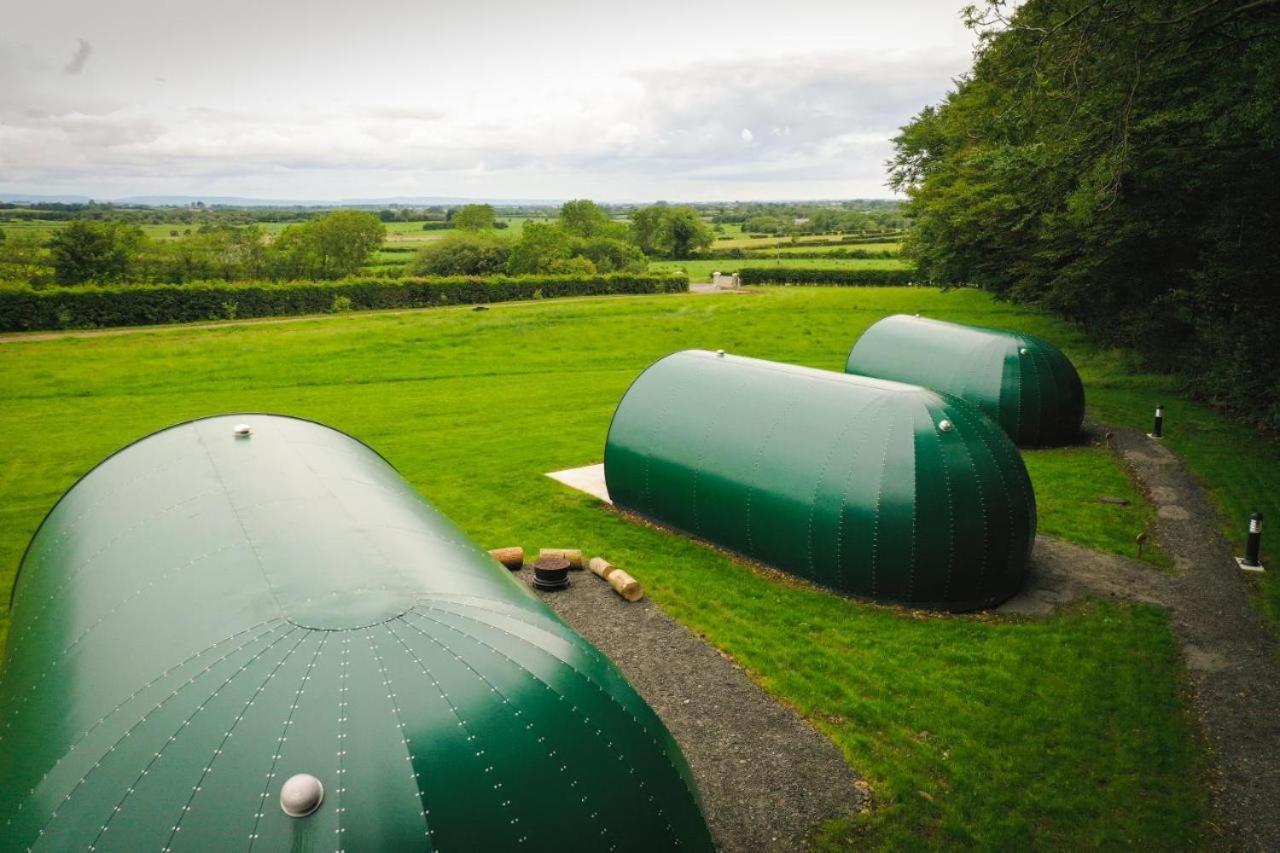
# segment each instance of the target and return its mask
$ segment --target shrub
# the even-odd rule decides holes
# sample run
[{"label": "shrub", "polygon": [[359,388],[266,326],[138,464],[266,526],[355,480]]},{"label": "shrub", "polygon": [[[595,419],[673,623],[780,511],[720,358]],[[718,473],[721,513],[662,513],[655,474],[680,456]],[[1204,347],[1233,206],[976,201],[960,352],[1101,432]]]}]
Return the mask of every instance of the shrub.
[{"label": "shrub", "polygon": [[238,318],[328,313],[332,311],[431,307],[443,304],[485,303],[571,296],[684,292],[689,286],[685,275],[622,275],[550,276],[418,278],[392,279],[354,278],[331,282],[252,283],[201,282],[182,285],[106,286],[87,285],[36,291],[28,286],[0,286],[0,332],[195,322],[227,316],[231,304]]},{"label": "shrub", "polygon": [[410,273],[423,276],[485,276],[501,274],[505,270],[511,251],[511,242],[492,231],[463,230],[449,235],[423,247],[411,262]]},{"label": "shrub", "polygon": [[837,286],[889,286],[915,284],[916,272],[912,269],[891,270],[881,269],[837,269],[815,268],[763,267],[742,269],[738,272],[743,285],[814,285]]}]

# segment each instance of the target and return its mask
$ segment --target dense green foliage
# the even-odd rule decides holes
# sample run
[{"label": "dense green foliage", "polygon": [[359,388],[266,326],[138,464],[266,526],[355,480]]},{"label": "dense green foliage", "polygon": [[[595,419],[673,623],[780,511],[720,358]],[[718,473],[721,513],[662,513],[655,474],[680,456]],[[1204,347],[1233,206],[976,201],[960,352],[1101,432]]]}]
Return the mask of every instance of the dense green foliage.
[{"label": "dense green foliage", "polygon": [[512,246],[511,241],[499,236],[496,231],[460,231],[426,244],[418,253],[409,265],[409,273],[422,276],[486,276],[506,273]]},{"label": "dense green foliage", "polygon": [[493,229],[496,223],[494,206],[487,204],[470,204],[463,206],[456,211],[452,213],[450,220],[454,227],[461,230],[480,231]]},{"label": "dense green foliage", "polygon": [[424,246],[409,267],[411,272],[421,275],[573,275],[588,276],[600,273],[645,273],[648,262],[639,248],[628,242],[629,230],[627,224],[613,220],[605,210],[589,200],[574,200],[564,204],[556,222],[528,222],[516,239],[506,239],[493,231],[493,222],[483,228],[478,226]]},{"label": "dense green foliage", "polygon": [[271,243],[258,225],[205,224],[182,236],[175,229],[170,240],[151,239],[138,225],[109,220],[75,220],[53,231],[46,247],[31,234],[0,243],[0,281],[17,281],[38,287],[53,281],[62,285],[178,283],[216,279],[231,281],[302,279],[335,279],[357,273],[385,238],[386,228],[375,214],[343,209],[286,226]]},{"label": "dense green foliage", "polygon": [[918,278],[912,269],[853,269],[768,266],[743,268],[737,272],[743,285],[817,285],[840,286],[885,286],[911,284]]},{"label": "dense green foliage", "polygon": [[747,232],[774,235],[822,234],[840,232],[864,234],[869,231],[882,231],[884,226],[865,211],[848,211],[832,208],[806,209],[792,216],[781,214],[758,214],[743,221],[743,230]]},{"label": "dense green foliage", "polygon": [[1280,427],[1280,349],[1273,344],[1280,327],[1280,289],[1274,281],[1280,261],[1280,20],[1274,0],[1029,0],[1007,18],[1005,4],[994,2],[968,13],[983,42],[974,68],[942,105],[922,111],[898,136],[891,182],[908,193],[917,226],[909,244],[923,280],[941,284],[967,283],[1016,300],[1040,302],[1080,322],[1103,339],[1133,348],[1155,369],[1178,371],[1200,397]]},{"label": "dense green foliage", "polygon": [[[265,237],[260,226],[203,226],[190,235],[167,242],[149,242],[136,260],[136,274],[130,278],[135,282],[178,283],[216,279],[235,281],[268,277],[283,278],[290,267],[298,263],[297,248],[293,257],[286,257],[281,253],[282,245],[273,250],[264,243]],[[312,228],[309,223],[289,228]],[[314,270],[319,264],[306,264]]]},{"label": "dense green foliage", "polygon": [[6,238],[0,245],[0,282],[8,281],[23,282],[39,286],[47,284],[52,280],[53,272],[48,260],[47,251],[43,241],[33,235],[25,234],[17,234]]},{"label": "dense green foliage", "polygon": [[808,234],[840,231],[850,233],[877,233],[904,229],[909,223],[897,199],[855,199],[839,201],[807,202],[737,202],[726,205],[711,203],[696,204],[697,209],[717,225],[740,225],[745,232],[759,234]]},{"label": "dense green foliage", "polygon": [[321,313],[333,311],[428,307],[453,304],[474,304],[571,296],[678,292],[688,290],[688,276],[674,275],[552,275],[486,278],[464,277],[425,279],[351,279],[330,283],[304,282],[242,284],[204,282],[185,285],[97,286],[36,290],[29,287],[0,287],[0,331],[14,331],[128,326]]},{"label": "dense green foliage", "polygon": [[580,199],[567,202],[559,209],[559,225],[569,234],[584,238],[608,238],[625,241],[628,237],[628,228],[626,224],[612,219],[607,211],[590,200]]},{"label": "dense green foliage", "polygon": [[[852,601],[787,582],[669,532],[634,523],[543,474],[599,460],[612,411],[631,381],[653,360],[678,348],[705,347],[839,371],[850,342],[887,313],[911,313],[1041,334],[1064,348],[1080,368],[1100,420],[1131,410],[1146,418],[1148,393],[1169,391],[1160,377],[1134,377],[1113,354],[1091,347],[1078,331],[1037,311],[997,302],[977,290],[777,288],[749,298],[679,295],[501,305],[479,314],[467,308],[306,319],[283,324],[157,329],[0,344],[0,430],[8,442],[0,461],[0,587],[7,587],[27,541],[49,506],[90,466],[132,439],[181,420],[226,411],[282,411],[332,424],[370,443],[473,539],[487,547],[568,545],[603,555],[635,574],[662,609],[714,643],[770,692],[828,734],[871,787],[871,810],[830,828],[830,846],[858,844],[870,849],[1091,850],[1202,850],[1212,842],[1203,756],[1187,709],[1179,655],[1165,616],[1157,609],[1110,601],[1072,606],[1049,618],[931,617]],[[1150,514],[1113,454],[1100,447],[1028,452],[1045,530],[1097,547],[1129,542]],[[1133,498],[1126,508],[1096,502],[1099,493]],[[1228,443],[1223,450],[1244,461],[1253,450]],[[1273,465],[1254,465],[1263,481],[1279,478]]]},{"label": "dense green foliage", "polygon": [[304,223],[288,226],[271,246],[277,260],[277,278],[296,279],[334,279],[355,274],[372,252],[381,245],[386,235],[386,227],[375,214],[343,209]]},{"label": "dense green foliage", "polygon": [[561,273],[581,270],[582,265],[573,266],[572,246],[569,236],[559,226],[549,223],[529,223],[524,228],[520,240],[513,248],[508,264],[508,271],[513,274]]},{"label": "dense green foliage", "polygon": [[56,281],[60,284],[77,284],[93,281],[105,283],[115,283],[129,280],[136,263],[136,256],[145,239],[143,232],[136,226],[115,222],[74,221],[54,234],[50,241],[49,248]]},{"label": "dense green foliage", "polygon": [[644,253],[677,259],[690,258],[707,249],[714,242],[715,234],[696,209],[688,205],[670,206],[660,204],[633,212],[631,221],[632,239]]}]

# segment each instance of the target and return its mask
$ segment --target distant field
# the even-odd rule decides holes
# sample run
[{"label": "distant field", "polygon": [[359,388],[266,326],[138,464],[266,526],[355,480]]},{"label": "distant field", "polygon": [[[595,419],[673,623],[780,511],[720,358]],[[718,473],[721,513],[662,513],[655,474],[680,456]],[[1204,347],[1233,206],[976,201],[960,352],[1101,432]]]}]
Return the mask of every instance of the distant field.
[{"label": "distant field", "polygon": [[[32,221],[14,221],[0,220],[0,231],[11,237],[22,235],[29,235],[45,241],[55,232],[70,224],[66,221],[38,220]],[[177,239],[195,233],[200,226],[196,224],[166,223],[168,224],[143,224],[138,227],[151,239],[162,241]],[[289,223],[271,222],[256,223],[267,235],[278,234]]]},{"label": "distant field", "polygon": [[807,259],[790,260],[782,264],[773,259],[736,259],[677,261],[655,261],[650,264],[650,269],[655,272],[670,271],[686,271],[694,283],[709,282],[714,271],[728,273],[751,267],[785,266],[830,269],[903,269],[911,267],[909,263],[898,258],[877,258],[865,259],[853,258]]},{"label": "distant field", "polygon": [[837,251],[853,251],[882,252],[886,251],[897,253],[901,252],[902,242],[879,242],[875,243],[857,244],[844,246],[800,245],[784,246],[762,251],[774,252],[783,255],[795,253],[827,253]]},{"label": "distant field", "polygon": [[[686,270],[695,282],[709,281],[713,271],[733,272],[747,267],[772,264],[779,257],[788,265],[820,268],[899,269],[908,265],[897,259],[813,258],[786,260],[788,255],[799,253],[826,253],[837,247],[805,245],[804,240],[831,240],[830,235],[805,238],[799,243],[770,249],[773,258],[736,259],[685,261],[654,261],[649,267],[654,271]],[[380,274],[406,266],[412,261],[413,251],[454,232],[450,230],[424,230],[421,222],[386,222],[387,236],[384,249],[374,254],[361,270],[366,274]],[[45,240],[67,223],[60,221],[0,222],[0,229],[10,236],[29,235]],[[775,236],[760,238],[743,237],[740,226],[726,225],[723,232],[734,239],[714,241],[713,249],[744,248],[749,249],[778,243],[783,239]],[[193,233],[200,226],[176,224],[140,225],[149,238],[161,241],[176,239]],[[514,216],[498,218],[510,224],[499,233],[517,240],[527,222],[548,220]],[[888,241],[880,243],[856,244],[842,248],[872,251],[900,251],[901,243]],[[257,224],[269,237],[279,234],[289,223],[265,222]]]},{"label": "distant field", "polygon": [[[387,223],[387,244],[420,244],[437,240],[454,232],[448,229],[424,231],[422,222]],[[519,236],[525,223],[532,221],[546,221],[530,217],[498,216],[498,220],[505,221],[510,225],[507,229],[503,229],[500,233],[514,238]]]},{"label": "distant field", "polygon": [[[453,232],[446,230],[423,231],[423,222],[394,222],[386,224],[388,243],[421,243],[436,239]],[[0,220],[0,230],[10,236],[31,235],[41,239],[47,239],[56,231],[66,226],[69,222],[52,220],[12,221]],[[199,224],[144,224],[139,226],[148,237],[158,240],[176,239],[193,233],[199,228]],[[530,221],[529,217],[501,217],[497,217],[508,222],[511,226],[501,233],[515,236],[519,234],[525,222]],[[291,223],[279,222],[257,222],[258,227],[269,235],[276,235]]]},{"label": "distant field", "polygon": [[[731,226],[725,225],[723,233],[718,233],[711,249],[731,249],[735,248],[752,249],[772,248],[780,244],[792,244],[791,239],[784,235],[771,235],[760,237],[754,237],[744,234],[739,226]],[[814,234],[797,237],[794,244],[800,246],[808,244],[823,244],[836,242],[845,237],[853,237],[859,235],[827,234]],[[848,248],[865,248],[868,244],[850,244]]]}]

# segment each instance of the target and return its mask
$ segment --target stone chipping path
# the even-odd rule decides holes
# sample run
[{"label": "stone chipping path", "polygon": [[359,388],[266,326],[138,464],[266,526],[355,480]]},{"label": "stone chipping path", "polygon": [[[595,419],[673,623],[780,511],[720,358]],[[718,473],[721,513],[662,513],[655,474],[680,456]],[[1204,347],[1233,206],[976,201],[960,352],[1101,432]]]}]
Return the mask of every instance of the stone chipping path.
[{"label": "stone chipping path", "polygon": [[1243,575],[1218,530],[1217,515],[1206,494],[1178,457],[1161,444],[1133,430],[1115,430],[1116,446],[1157,509],[1156,534],[1180,573],[1167,601],[1175,631],[1181,640],[1194,691],[1194,703],[1203,720],[1219,776],[1212,793],[1215,809],[1233,839],[1243,850],[1280,851],[1280,672],[1275,641],[1253,603]]},{"label": "stone chipping path", "polygon": [[1156,509],[1155,535],[1175,563],[1176,574],[1164,574],[1124,559],[1101,554],[1044,537],[1038,537],[1031,572],[1023,592],[998,609],[1000,613],[1044,616],[1061,604],[1089,595],[1137,600],[1166,607],[1181,645],[1193,689],[1193,703],[1209,742],[1216,773],[1211,792],[1215,813],[1233,849],[1280,851],[1280,672],[1275,641],[1251,599],[1247,584],[1218,528],[1217,515],[1204,492],[1176,455],[1159,442],[1133,430],[1114,430],[1115,446]]},{"label": "stone chipping path", "polygon": [[[867,791],[834,744],[796,712],[772,699],[731,659],[663,613],[647,598],[629,605],[602,580],[587,571],[573,571],[569,590],[537,593],[571,625],[611,659],[663,720],[687,758],[703,800],[704,811],[718,848],[723,851],[787,851],[804,850],[807,839],[823,821],[855,813],[867,803]],[[519,573],[528,583],[532,573],[527,569]]]}]

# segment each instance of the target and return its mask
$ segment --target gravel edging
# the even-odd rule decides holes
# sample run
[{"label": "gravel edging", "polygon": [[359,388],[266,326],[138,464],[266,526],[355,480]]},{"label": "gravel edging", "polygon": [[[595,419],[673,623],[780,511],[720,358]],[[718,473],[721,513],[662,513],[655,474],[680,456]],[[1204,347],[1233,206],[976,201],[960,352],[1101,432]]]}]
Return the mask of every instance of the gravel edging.
[{"label": "gravel edging", "polygon": [[[573,571],[568,590],[538,593],[560,616],[610,658],[661,718],[685,754],[701,795],[705,815],[720,851],[791,851],[804,849],[808,839],[823,821],[853,814],[867,806],[866,788],[831,741],[791,709],[772,699],[729,657],[662,612],[649,598],[627,604],[602,580],[588,572]],[[532,572],[519,572],[528,584]]]}]

